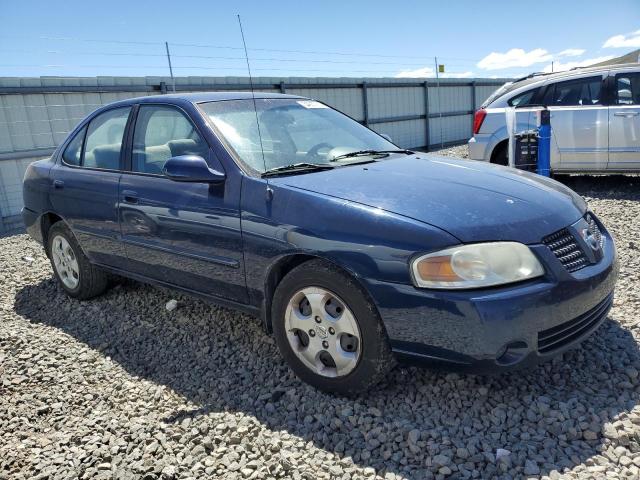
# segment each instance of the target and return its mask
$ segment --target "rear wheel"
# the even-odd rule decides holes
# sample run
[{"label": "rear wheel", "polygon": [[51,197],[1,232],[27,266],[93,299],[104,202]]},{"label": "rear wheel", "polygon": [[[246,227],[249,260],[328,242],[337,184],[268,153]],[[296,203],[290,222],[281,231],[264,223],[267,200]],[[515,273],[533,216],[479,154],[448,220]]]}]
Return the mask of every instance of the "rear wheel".
[{"label": "rear wheel", "polygon": [[491,163],[506,166],[508,166],[508,143],[499,144],[494,151],[491,157]]},{"label": "rear wheel", "polygon": [[101,294],[108,288],[108,276],[106,272],[91,264],[82,251],[76,239],[66,225],[61,222],[57,222],[50,229],[48,235],[48,250],[54,274],[61,286],[69,296],[79,299],[88,299]]},{"label": "rear wheel", "polygon": [[379,382],[394,364],[388,343],[387,337],[376,309],[360,286],[350,277],[334,266],[323,261],[315,260],[303,264],[291,271],[279,284],[274,295],[272,315],[274,333],[281,354],[299,378],[321,390],[345,394],[352,394],[364,391]]}]

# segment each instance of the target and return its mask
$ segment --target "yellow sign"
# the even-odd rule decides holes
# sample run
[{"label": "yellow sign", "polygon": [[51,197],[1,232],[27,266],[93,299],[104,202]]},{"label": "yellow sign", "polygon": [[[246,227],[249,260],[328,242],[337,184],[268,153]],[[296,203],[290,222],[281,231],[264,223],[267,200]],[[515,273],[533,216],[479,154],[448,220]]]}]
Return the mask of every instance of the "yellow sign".
[{"label": "yellow sign", "polygon": [[438,64],[438,69],[439,73],[445,73],[445,66],[444,64],[440,64],[439,66]]}]

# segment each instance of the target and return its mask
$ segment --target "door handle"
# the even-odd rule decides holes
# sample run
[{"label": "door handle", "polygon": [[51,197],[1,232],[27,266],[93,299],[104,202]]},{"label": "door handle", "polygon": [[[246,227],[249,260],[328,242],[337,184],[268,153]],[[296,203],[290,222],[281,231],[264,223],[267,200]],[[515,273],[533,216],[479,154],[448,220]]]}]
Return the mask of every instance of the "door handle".
[{"label": "door handle", "polygon": [[54,180],[53,183],[53,187],[56,189],[60,189],[64,188],[64,182],[61,180]]},{"label": "door handle", "polygon": [[640,112],[630,111],[617,111],[619,112],[614,112],[614,116],[617,116],[629,118],[633,117],[638,116]]},{"label": "door handle", "polygon": [[123,192],[122,190],[123,198],[124,202],[132,204],[136,204],[139,200],[137,192],[129,190],[124,190]]}]

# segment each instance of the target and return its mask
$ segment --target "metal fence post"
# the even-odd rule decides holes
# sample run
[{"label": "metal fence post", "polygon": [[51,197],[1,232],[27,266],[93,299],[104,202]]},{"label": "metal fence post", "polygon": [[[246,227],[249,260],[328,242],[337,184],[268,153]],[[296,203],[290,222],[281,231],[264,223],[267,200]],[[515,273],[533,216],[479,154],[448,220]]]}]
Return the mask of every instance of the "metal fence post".
[{"label": "metal fence post", "polygon": [[426,151],[429,151],[430,147],[430,127],[429,122],[430,124],[429,111],[429,100],[428,81],[424,80],[424,98],[425,120],[425,131]]},{"label": "metal fence post", "polygon": [[[2,193],[2,199],[0,202],[0,235],[8,231],[8,229],[5,223],[5,215],[3,211],[3,206],[8,208],[9,202],[6,190],[4,187],[4,182],[1,170],[0,173],[0,193]],[[7,216],[8,219],[8,213]]]},{"label": "metal fence post", "polygon": [[442,150],[444,147],[443,126],[442,115],[441,94],[440,90],[439,67],[437,57],[434,57],[435,70],[436,80],[436,90],[438,110],[439,120],[440,147]]},{"label": "metal fence post", "polygon": [[476,99],[477,101],[476,94],[477,94],[476,89],[476,82],[474,79],[471,83],[471,110],[472,114],[471,123],[471,132],[473,135],[473,128],[474,118],[476,107]]},{"label": "metal fence post", "polygon": [[286,82],[282,81],[280,83],[280,93],[284,94],[286,91],[285,83]]},{"label": "metal fence post", "polygon": [[363,103],[364,123],[365,127],[369,125],[368,99],[367,85],[367,81],[363,81],[362,83]]}]

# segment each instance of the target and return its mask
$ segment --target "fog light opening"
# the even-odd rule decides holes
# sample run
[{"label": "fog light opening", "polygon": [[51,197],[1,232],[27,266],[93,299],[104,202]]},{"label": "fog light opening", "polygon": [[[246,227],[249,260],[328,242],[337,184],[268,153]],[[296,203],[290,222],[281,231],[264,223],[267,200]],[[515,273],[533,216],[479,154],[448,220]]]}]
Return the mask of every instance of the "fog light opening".
[{"label": "fog light opening", "polygon": [[496,356],[496,363],[502,366],[506,366],[515,365],[525,358],[528,351],[528,346],[526,342],[522,341],[514,341],[503,346],[498,352]]}]

